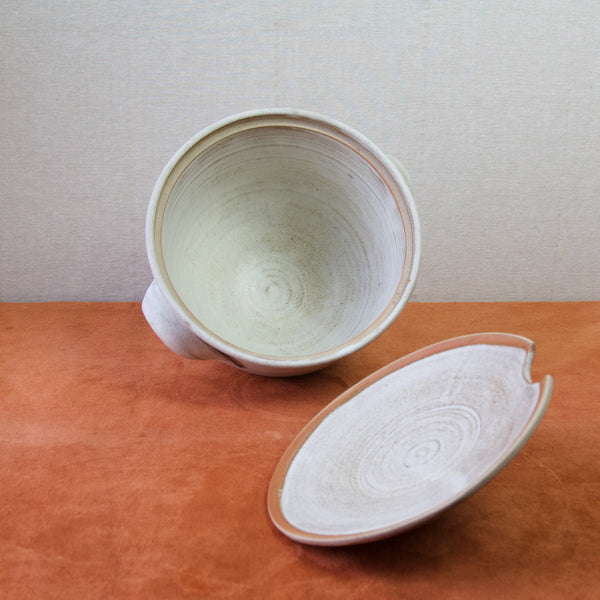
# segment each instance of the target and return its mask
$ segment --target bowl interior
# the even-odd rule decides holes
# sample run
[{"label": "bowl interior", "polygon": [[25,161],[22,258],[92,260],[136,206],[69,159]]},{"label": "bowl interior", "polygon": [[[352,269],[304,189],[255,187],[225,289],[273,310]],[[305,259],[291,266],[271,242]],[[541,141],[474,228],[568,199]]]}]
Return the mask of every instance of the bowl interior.
[{"label": "bowl interior", "polygon": [[202,149],[179,175],[169,192],[162,224],[161,241],[165,267],[177,295],[197,320],[215,335],[247,352],[268,356],[289,357],[320,353],[341,345],[362,333],[376,321],[398,292],[406,261],[407,243],[405,227],[396,198],[376,168],[354,148],[335,137],[300,127],[269,126],[237,131]]}]

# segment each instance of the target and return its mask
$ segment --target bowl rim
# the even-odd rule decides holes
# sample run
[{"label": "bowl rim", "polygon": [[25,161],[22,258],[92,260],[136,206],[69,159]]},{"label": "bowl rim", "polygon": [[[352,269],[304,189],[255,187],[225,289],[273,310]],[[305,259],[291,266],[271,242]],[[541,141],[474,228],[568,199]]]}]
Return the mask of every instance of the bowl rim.
[{"label": "bowl rim", "polygon": [[[269,108],[242,112],[220,120],[198,132],[177,150],[164,167],[154,186],[147,210],[145,232],[146,250],[152,274],[170,307],[178,314],[193,333],[242,368],[247,364],[265,367],[314,370],[353,353],[370,343],[391,325],[406,305],[414,289],[421,260],[421,228],[415,202],[406,176],[395,159],[387,155],[368,138],[353,128],[337,120],[312,111],[287,108]],[[229,342],[205,326],[187,307],[170,281],[162,253],[161,235],[163,218],[169,195],[179,176],[201,152],[219,140],[249,129],[270,126],[289,126],[329,135],[339,141],[350,141],[354,150],[371,163],[394,197],[402,216],[406,241],[406,257],[399,285],[383,311],[368,327],[346,342],[323,351],[305,355],[280,356],[258,353]],[[397,186],[397,190],[391,189],[389,182]],[[378,168],[370,161],[376,161]]]}]

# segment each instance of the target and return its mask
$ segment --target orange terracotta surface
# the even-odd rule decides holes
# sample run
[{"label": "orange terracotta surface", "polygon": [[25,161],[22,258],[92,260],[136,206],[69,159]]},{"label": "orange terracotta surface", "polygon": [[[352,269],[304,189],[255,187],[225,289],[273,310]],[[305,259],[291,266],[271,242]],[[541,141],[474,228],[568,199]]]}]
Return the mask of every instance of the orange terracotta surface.
[{"label": "orange terracotta surface", "polygon": [[[271,379],[248,374],[217,362],[183,360],[164,347],[145,322],[138,303],[72,303],[0,304],[0,598],[17,598],[367,598],[600,598],[600,411],[600,302],[582,303],[409,303],[394,325],[370,346],[318,373],[287,379]],[[347,388],[375,370],[412,351],[446,338],[482,331],[502,331],[530,337],[538,345],[531,372],[534,382],[546,374],[554,376],[554,390],[548,411],[535,433],[515,459],[481,491],[419,528],[380,542],[339,548],[306,547],[284,537],[270,522],[266,505],[267,487],[276,464],[295,436],[315,414]]]}]

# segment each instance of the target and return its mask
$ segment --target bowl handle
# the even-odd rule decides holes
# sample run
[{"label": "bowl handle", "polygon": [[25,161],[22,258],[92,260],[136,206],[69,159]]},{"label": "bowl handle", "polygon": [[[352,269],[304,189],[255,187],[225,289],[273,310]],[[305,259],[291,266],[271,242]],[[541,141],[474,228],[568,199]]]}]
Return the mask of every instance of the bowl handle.
[{"label": "bowl handle", "polygon": [[156,334],[169,349],[181,356],[186,358],[206,360],[215,359],[237,366],[234,361],[205,342],[192,331],[190,324],[183,319],[168,302],[154,279],[145,293],[142,303],[142,311],[149,324]]},{"label": "bowl handle", "polygon": [[412,193],[413,187],[412,182],[410,176],[408,172],[404,166],[398,159],[391,155],[388,155],[388,157],[401,174]]}]

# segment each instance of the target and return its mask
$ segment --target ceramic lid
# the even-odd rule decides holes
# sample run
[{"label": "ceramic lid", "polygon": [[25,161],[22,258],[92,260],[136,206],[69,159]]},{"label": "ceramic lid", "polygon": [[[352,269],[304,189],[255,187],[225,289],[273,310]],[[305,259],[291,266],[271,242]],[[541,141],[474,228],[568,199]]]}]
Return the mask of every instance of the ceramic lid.
[{"label": "ceramic lid", "polygon": [[535,346],[531,340],[511,334],[485,333],[450,339],[428,347],[395,361],[353,386],[322,410],[301,432],[284,454],[273,475],[268,492],[268,508],[272,521],[285,535],[299,542],[318,545],[345,545],[380,539],[416,526],[481,488],[513,458],[537,427],[548,405],[552,390],[552,378],[548,376],[533,384],[529,374]]}]

